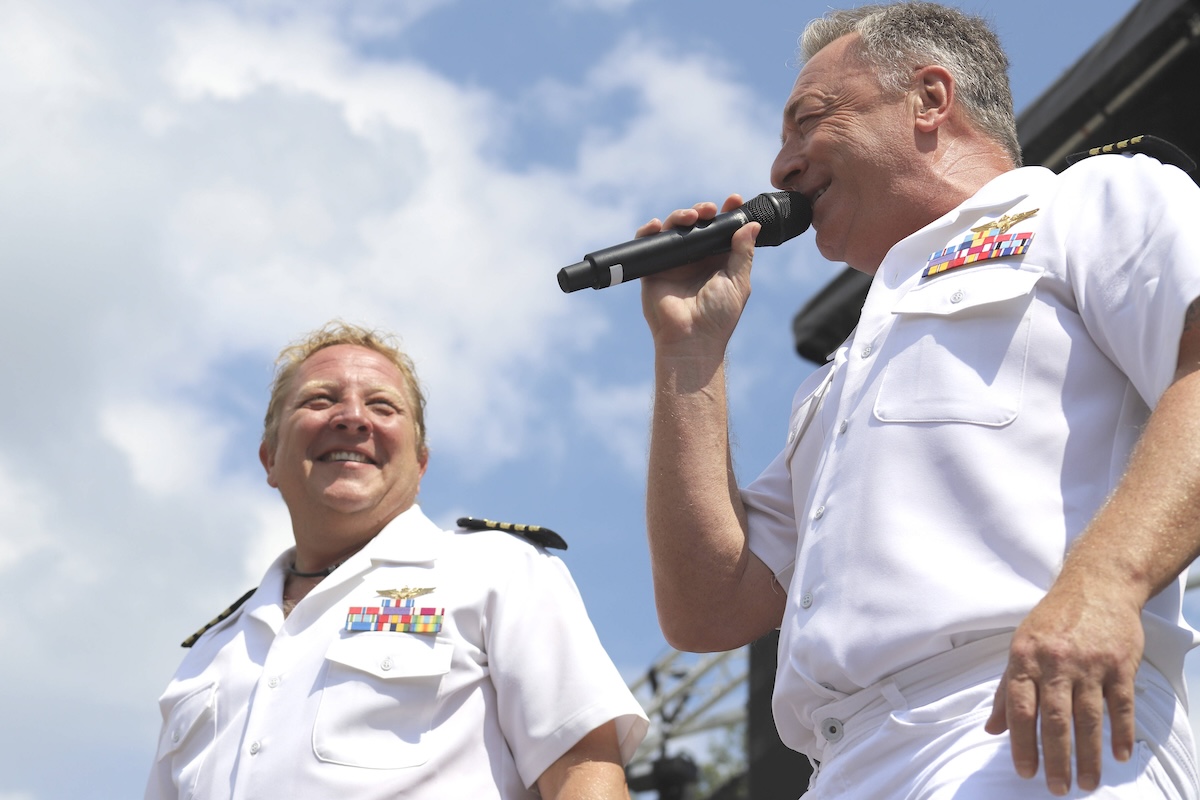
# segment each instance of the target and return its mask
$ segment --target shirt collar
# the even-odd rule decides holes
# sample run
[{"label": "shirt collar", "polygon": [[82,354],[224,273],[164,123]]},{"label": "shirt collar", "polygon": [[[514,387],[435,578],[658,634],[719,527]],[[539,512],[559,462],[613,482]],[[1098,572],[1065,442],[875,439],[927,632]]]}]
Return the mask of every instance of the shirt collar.
[{"label": "shirt collar", "polygon": [[[424,515],[419,507],[415,504],[387,524],[372,540],[340,566],[338,571],[318,584],[310,594],[315,595],[333,590],[349,582],[361,580],[368,567],[395,564],[431,564],[436,560],[444,544],[446,534]],[[295,548],[291,547],[282,553],[267,570],[257,591],[239,611],[243,611],[277,629],[284,623],[278,599],[282,596],[287,566],[294,558]]]},{"label": "shirt collar", "polygon": [[893,287],[907,278],[914,270],[913,264],[927,256],[956,231],[973,225],[988,212],[998,214],[1044,188],[1058,176],[1050,170],[1040,165],[1009,170],[997,176],[984,185],[973,195],[954,209],[902,240],[892,247],[879,270],[889,285]]}]

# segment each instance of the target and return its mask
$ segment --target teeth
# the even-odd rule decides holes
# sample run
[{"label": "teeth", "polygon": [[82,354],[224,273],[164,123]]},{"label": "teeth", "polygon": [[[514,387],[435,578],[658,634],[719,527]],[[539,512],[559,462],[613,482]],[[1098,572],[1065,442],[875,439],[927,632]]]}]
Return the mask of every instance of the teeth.
[{"label": "teeth", "polygon": [[322,460],[327,461],[349,461],[361,463],[370,463],[370,461],[366,456],[356,453],[348,451],[335,451],[324,456]]}]

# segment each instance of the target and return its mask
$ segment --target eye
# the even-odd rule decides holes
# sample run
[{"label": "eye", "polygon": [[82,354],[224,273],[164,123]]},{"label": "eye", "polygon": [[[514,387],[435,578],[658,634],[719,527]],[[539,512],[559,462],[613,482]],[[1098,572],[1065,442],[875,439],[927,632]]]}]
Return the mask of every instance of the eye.
[{"label": "eye", "polygon": [[816,124],[819,118],[817,114],[812,113],[802,115],[798,115],[794,122],[796,129],[803,135],[808,135]]},{"label": "eye", "polygon": [[309,395],[302,397],[298,407],[314,410],[319,410],[327,408],[333,404],[333,399],[331,395],[324,393]]},{"label": "eye", "polygon": [[386,415],[401,413],[402,410],[396,402],[386,398],[376,398],[367,402],[371,408],[379,413]]}]

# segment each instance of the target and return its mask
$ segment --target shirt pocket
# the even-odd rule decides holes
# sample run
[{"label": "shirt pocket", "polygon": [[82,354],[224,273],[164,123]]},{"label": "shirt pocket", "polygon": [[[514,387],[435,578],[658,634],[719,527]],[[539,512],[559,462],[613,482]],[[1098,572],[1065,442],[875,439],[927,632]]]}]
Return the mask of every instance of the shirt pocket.
[{"label": "shirt pocket", "polygon": [[338,639],[328,648],[322,675],[321,695],[312,733],[314,753],[319,760],[349,766],[377,769],[394,769],[420,765],[427,760],[425,735],[430,731],[440,685],[451,664],[452,644],[438,642],[433,635],[392,632],[365,632]]},{"label": "shirt pocket", "polygon": [[185,695],[173,705],[165,720],[158,745],[156,761],[169,763],[172,779],[182,798],[189,798],[193,796],[202,771],[205,758],[211,750],[216,737],[218,684],[214,682],[200,687]]},{"label": "shirt pocket", "polygon": [[961,273],[938,277],[909,291],[893,308],[896,319],[885,345],[886,364],[874,408],[875,417],[882,422],[957,422],[999,427],[1013,422],[1020,410],[1032,323],[1032,305],[1042,268],[1028,265],[999,264],[993,267],[966,267]]}]

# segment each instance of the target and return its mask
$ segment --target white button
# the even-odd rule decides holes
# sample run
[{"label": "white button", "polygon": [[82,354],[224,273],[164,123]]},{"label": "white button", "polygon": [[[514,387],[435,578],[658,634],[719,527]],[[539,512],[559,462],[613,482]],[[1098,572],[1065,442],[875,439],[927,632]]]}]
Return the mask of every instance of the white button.
[{"label": "white button", "polygon": [[801,600],[801,606],[806,609],[810,607],[813,603],[813,597],[811,593],[806,592],[802,595]]},{"label": "white button", "polygon": [[870,356],[872,352],[872,346],[868,344],[868,345],[864,346],[861,352],[861,357],[866,358]]},{"label": "white button", "polygon": [[844,434],[848,428],[848,421],[844,420],[839,424],[839,433]]},{"label": "white button", "polygon": [[275,688],[279,686],[280,682],[280,678],[277,676],[272,676],[268,679],[267,683],[270,688]]},{"label": "white button", "polygon": [[821,733],[827,742],[833,743],[838,741],[844,736],[843,724],[841,720],[834,718],[827,718],[821,722]]},{"label": "white button", "polygon": [[813,518],[815,520],[820,520],[824,516],[825,510],[825,506],[820,506],[814,511]]},{"label": "white button", "polygon": [[380,667],[382,670],[387,671],[391,670],[393,666],[393,663],[389,656],[381,662]]},{"label": "white button", "polygon": [[178,743],[180,739],[180,735],[178,731],[173,731],[171,737],[173,743]]},{"label": "white button", "polygon": [[789,444],[794,441],[797,433],[796,429],[789,430],[788,441]]},{"label": "white button", "polygon": [[256,755],[260,751],[261,747],[259,742],[255,741],[250,745],[249,749],[250,755]]},{"label": "white button", "polygon": [[965,296],[963,290],[956,290],[950,299],[951,303],[957,304],[963,300]]}]

